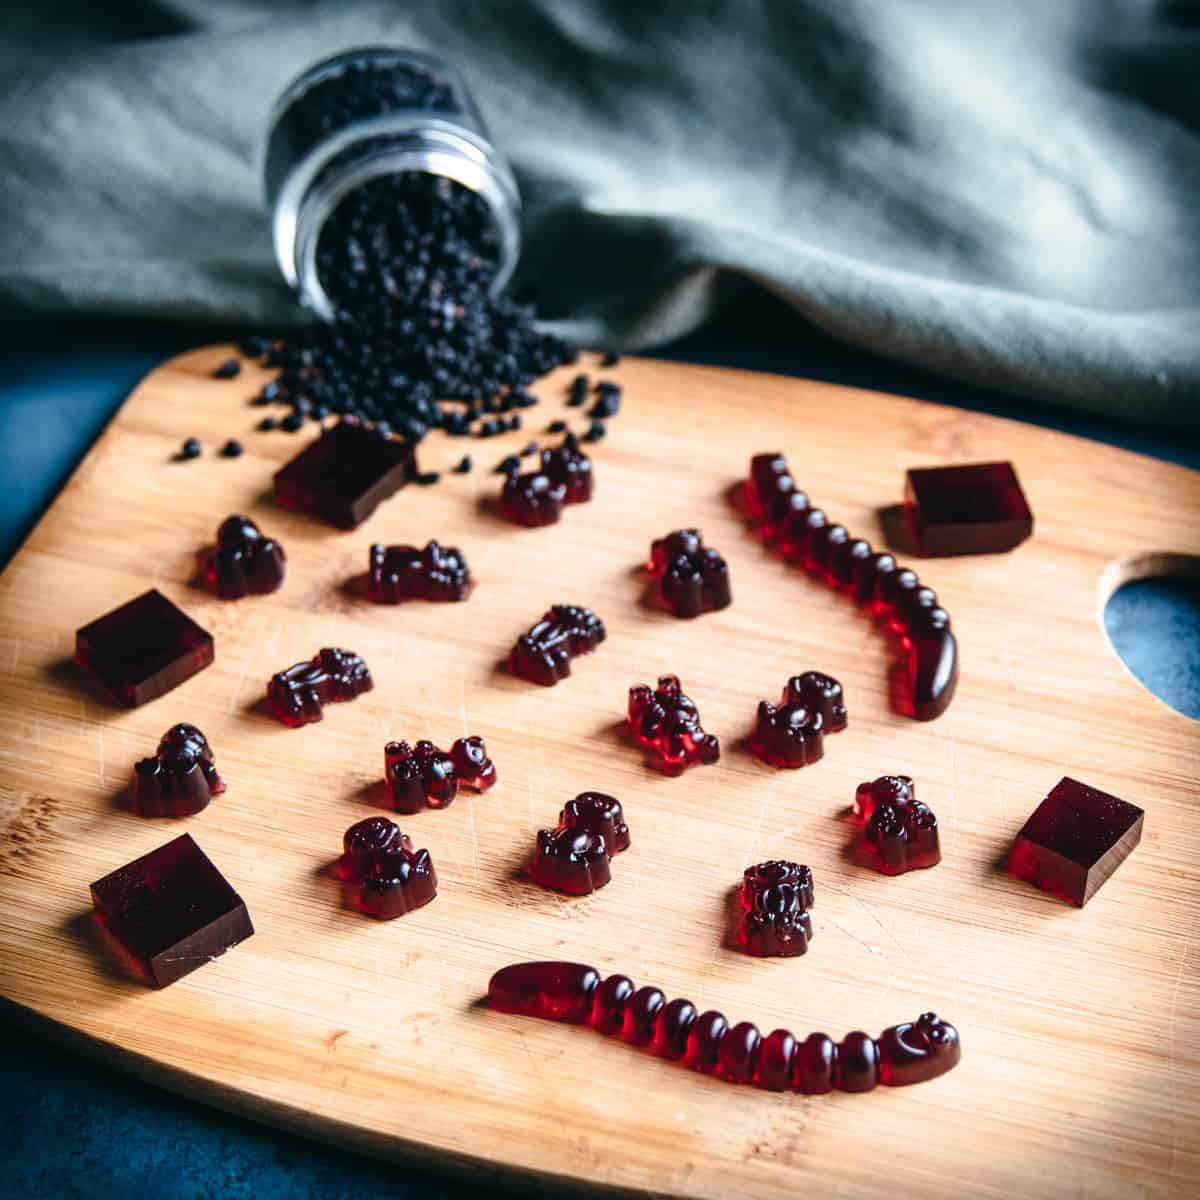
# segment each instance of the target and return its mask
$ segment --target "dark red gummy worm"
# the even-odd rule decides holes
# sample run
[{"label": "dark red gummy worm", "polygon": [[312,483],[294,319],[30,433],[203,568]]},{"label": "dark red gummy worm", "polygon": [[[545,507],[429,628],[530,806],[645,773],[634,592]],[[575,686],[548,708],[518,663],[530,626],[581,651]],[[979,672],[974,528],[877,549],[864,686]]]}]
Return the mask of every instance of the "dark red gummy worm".
[{"label": "dark red gummy worm", "polygon": [[488,1003],[497,1011],[593,1027],[697,1070],[732,1082],[754,1084],[767,1090],[822,1094],[838,1089],[848,1092],[867,1092],[877,1085],[900,1086],[926,1081],[949,1071],[960,1060],[961,1048],[957,1029],[932,1013],[884,1030],[877,1040],[860,1031],[848,1033],[838,1043],[823,1033],[812,1033],[801,1040],[782,1028],[765,1036],[749,1021],[730,1026],[723,1015],[712,1010],[701,1013],[687,1000],[666,1001],[659,988],[636,988],[628,978],[617,974],[602,980],[595,968],[579,963],[545,961],[512,964],[496,972],[489,982]]}]

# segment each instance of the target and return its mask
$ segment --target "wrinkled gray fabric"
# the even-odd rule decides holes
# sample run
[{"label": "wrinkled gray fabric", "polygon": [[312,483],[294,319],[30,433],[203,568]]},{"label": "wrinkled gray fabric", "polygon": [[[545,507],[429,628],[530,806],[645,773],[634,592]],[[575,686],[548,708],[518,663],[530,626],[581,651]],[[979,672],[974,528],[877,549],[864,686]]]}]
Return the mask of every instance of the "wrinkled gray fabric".
[{"label": "wrinkled gray fabric", "polygon": [[383,42],[434,49],[460,65],[517,173],[526,202],[524,268],[562,330],[587,342],[643,347],[689,331],[733,295],[743,307],[756,291],[722,286],[734,276],[757,283],[838,339],[966,381],[1083,409],[1199,428],[1200,408],[1200,5],[1190,0],[838,0],[617,3],[582,0],[289,3],[183,0],[100,5],[78,1],[0,14],[0,304],[54,313],[144,314],[280,325],[302,319],[273,266],[257,166],[268,111],[280,88],[313,60],[356,45]]}]

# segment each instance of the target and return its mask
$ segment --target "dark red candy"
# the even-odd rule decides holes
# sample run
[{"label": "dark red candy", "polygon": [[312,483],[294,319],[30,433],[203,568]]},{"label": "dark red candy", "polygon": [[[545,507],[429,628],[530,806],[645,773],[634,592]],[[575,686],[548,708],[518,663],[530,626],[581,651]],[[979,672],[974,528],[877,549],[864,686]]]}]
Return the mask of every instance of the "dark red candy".
[{"label": "dark red candy", "polygon": [[751,746],[756,755],[772,766],[796,768],[819,761],[824,755],[824,734],[845,729],[847,718],[842,688],[838,681],[820,672],[809,671],[787,680],[778,706],[763,700],[758,706]]},{"label": "dark red candy", "polygon": [[591,460],[580,448],[575,434],[567,433],[559,447],[541,451],[541,472],[555,483],[563,486],[565,490],[563,504],[571,504],[585,502],[591,499],[593,494],[593,473]]},{"label": "dark red candy", "polygon": [[530,877],[541,886],[573,895],[584,895],[606,885],[611,879],[610,856],[603,837],[583,830],[560,827],[554,830],[541,829],[537,835],[535,852],[530,869]]},{"label": "dark red candy", "polygon": [[958,654],[956,638],[949,627],[949,617],[942,608],[932,608],[926,615],[911,623],[908,637],[909,653],[906,668],[908,691],[912,706],[912,715],[919,720],[931,720],[941,715],[949,705],[956,691],[958,676]]},{"label": "dark red candy", "polygon": [[630,689],[627,720],[639,743],[657,758],[663,770],[669,773],[678,773],[690,765],[715,763],[720,756],[719,742],[716,736],[703,732],[697,707],[682,691],[678,676],[666,675],[659,678],[657,688],[652,691],[647,685],[637,685]]},{"label": "dark red candy", "polygon": [[813,885],[811,869],[801,864],[776,860],[748,867],[743,876],[741,900],[745,913],[742,924],[741,941],[748,954],[756,956],[797,956],[805,953],[813,935],[809,910],[813,903]]},{"label": "dark red candy", "polygon": [[735,1083],[752,1083],[756,1074],[762,1039],[758,1027],[749,1022],[742,1022],[726,1030],[720,1041],[716,1072],[727,1081]]},{"label": "dark red candy", "polygon": [[585,1023],[591,1014],[592,998],[599,983],[599,976],[593,968],[581,964],[548,961],[515,964],[497,971],[489,981],[488,996],[489,1007],[502,1012],[572,1023]]},{"label": "dark red candy", "polygon": [[652,543],[648,569],[653,576],[660,580],[663,600],[677,617],[690,618],[727,607],[732,601],[728,568],[724,559],[716,550],[704,547],[702,534],[696,529],[676,531]]},{"label": "dark red candy", "polygon": [[879,1051],[875,1040],[864,1032],[855,1031],[847,1034],[842,1040],[838,1050],[839,1088],[851,1093],[871,1091],[879,1081]]},{"label": "dark red candy", "polygon": [[402,847],[411,849],[411,842],[393,821],[383,816],[372,816],[359,821],[345,831],[343,839],[343,852],[338,864],[338,876],[345,881],[362,881],[371,873],[382,855],[391,853]]},{"label": "dark red candy", "polygon": [[368,597],[375,603],[396,604],[411,598],[443,602],[464,601],[474,587],[466,561],[458,548],[441,546],[436,540],[431,540],[421,549],[407,545],[384,546],[376,543],[370,547],[367,580]]},{"label": "dark red candy", "polygon": [[140,760],[135,764],[132,793],[134,805],[140,815],[150,817],[166,816],[181,817],[194,814],[205,808],[213,797],[225,792],[225,785],[216,770],[212,751],[203,734],[195,726],[181,723],[168,730],[160,740],[155,756]]},{"label": "dark red candy", "polygon": [[252,594],[270,594],[282,585],[286,572],[286,560],[283,548],[275,539],[263,536],[257,525],[249,517],[234,515],[227,518],[217,530],[215,548],[207,555],[206,582],[224,599],[237,599]]},{"label": "dark red candy", "polygon": [[803,507],[793,507],[786,518],[781,522],[778,538],[778,549],[787,561],[805,563],[807,559],[811,539],[828,525],[828,519],[823,510],[811,507],[806,498]]},{"label": "dark red candy", "polygon": [[646,1045],[651,1043],[655,1035],[658,1018],[666,1003],[664,994],[659,988],[648,986],[639,989],[634,993],[625,1009],[623,1035],[625,1039],[636,1045]]},{"label": "dark red candy", "polygon": [[289,726],[295,727],[322,720],[324,705],[333,702],[347,702],[372,689],[373,680],[363,659],[349,651],[336,648],[323,648],[312,660],[299,663],[273,676],[267,686],[266,705],[275,716]]},{"label": "dark red candy", "polygon": [[914,783],[908,776],[883,776],[871,782],[860,784],[856,792],[854,810],[864,822],[864,839],[878,870],[889,875],[898,875],[910,870],[936,865],[940,860],[939,836],[936,816],[928,806],[916,800]]},{"label": "dark red candy", "polygon": [[758,1059],[757,1082],[760,1087],[773,1091],[785,1091],[791,1087],[797,1046],[794,1036],[787,1029],[776,1029],[762,1041]]},{"label": "dark red candy", "polygon": [[833,1090],[838,1084],[837,1059],[837,1046],[829,1036],[823,1033],[811,1033],[799,1045],[795,1058],[795,1067],[792,1088],[804,1094],[824,1094]]},{"label": "dark red candy", "polygon": [[849,533],[843,525],[827,523],[813,531],[808,539],[804,556],[804,564],[807,569],[822,576],[828,582],[835,582],[832,576],[832,568],[834,560],[839,551],[851,540]]},{"label": "dark red candy", "polygon": [[509,669],[515,674],[540,685],[551,686],[570,675],[570,658],[589,653],[605,640],[606,632],[603,623],[591,609],[572,605],[555,605],[527,632],[518,638],[509,656]]},{"label": "dark red candy", "polygon": [[683,998],[669,1001],[658,1014],[653,1045],[656,1052],[665,1057],[672,1059],[682,1058],[686,1053],[690,1031],[698,1016],[694,1004]]},{"label": "dark red candy", "polygon": [[879,1082],[887,1086],[903,1086],[925,1081],[945,1072],[960,1060],[961,1051],[957,1029],[938,1018],[934,1012],[922,1013],[915,1023],[905,1023],[886,1029],[878,1038]]},{"label": "dark red candy", "polygon": [[508,474],[502,487],[500,498],[500,512],[507,519],[521,525],[532,528],[545,526],[557,522],[560,518],[567,491],[565,484],[553,480],[540,469],[523,475],[516,470]]},{"label": "dark red candy", "polygon": [[709,1010],[701,1014],[694,1023],[689,1034],[686,1061],[687,1065],[695,1070],[707,1073],[715,1072],[719,1063],[721,1042],[729,1026],[724,1015],[714,1010]]},{"label": "dark red candy", "polygon": [[480,792],[488,790],[497,783],[497,773],[494,763],[488,756],[484,740],[477,735],[458,739],[452,744],[450,755],[454,770],[459,783]]},{"label": "dark red candy", "polygon": [[[807,506],[806,498],[797,489],[784,457],[777,453],[759,453],[752,458],[749,478],[744,489],[745,505],[751,517],[761,523],[765,537],[775,537],[781,525],[791,513]],[[798,495],[802,503],[796,504],[792,498]]]},{"label": "dark red candy", "polygon": [[90,889],[97,921],[125,965],[141,980],[161,988],[207,963],[255,932],[244,902],[187,833],[93,882]]},{"label": "dark red candy", "polygon": [[840,588],[851,588],[860,565],[872,556],[873,551],[869,542],[860,538],[850,538],[831,550],[829,570],[827,577],[828,582]]},{"label": "dark red candy", "polygon": [[616,974],[606,977],[596,990],[590,1018],[593,1027],[599,1032],[605,1034],[612,1034],[624,1029],[625,1013],[635,993],[634,983],[626,976]]},{"label": "dark red candy", "polygon": [[1069,903],[1082,907],[1141,841],[1145,812],[1136,806],[1069,777],[1062,778],[1031,815],[1016,838],[1008,858],[1007,871]]},{"label": "dark red candy", "polygon": [[1011,462],[997,462],[910,470],[906,474],[905,511],[920,555],[938,556],[1002,552],[1011,550],[1032,534],[1033,518]]},{"label": "dark red candy", "polygon": [[343,892],[348,905],[377,918],[390,920],[428,904],[437,894],[437,879],[429,852],[425,849],[414,851],[410,840],[392,821],[375,815],[348,828],[343,837],[343,853],[338,864],[338,875],[344,882]]},{"label": "dark red candy", "polygon": [[342,529],[352,529],[370,516],[379,504],[418,475],[414,446],[370,429],[351,417],[343,417],[337,425],[326,430],[274,475],[275,500],[284,508],[310,513]]},{"label": "dark red candy", "polygon": [[884,577],[897,570],[896,560],[891,554],[884,552],[877,552],[859,559],[854,571],[853,584],[855,599],[862,604],[869,604],[873,602]]},{"label": "dark red candy", "polygon": [[94,677],[118,701],[133,708],[165,694],[211,664],[214,658],[213,637],[154,588],[79,629],[76,635],[75,662]]},{"label": "dark red candy", "polygon": [[450,805],[457,795],[457,778],[452,758],[429,740],[419,740],[414,747],[405,741],[387,743],[385,747],[385,779],[393,805],[397,811],[408,814],[416,813],[427,807],[444,808]]},{"label": "dark red candy", "polygon": [[599,792],[586,792],[578,795],[564,806],[559,819],[560,826],[584,831],[602,836],[610,856],[627,849],[630,844],[630,833],[619,801],[613,797]]}]

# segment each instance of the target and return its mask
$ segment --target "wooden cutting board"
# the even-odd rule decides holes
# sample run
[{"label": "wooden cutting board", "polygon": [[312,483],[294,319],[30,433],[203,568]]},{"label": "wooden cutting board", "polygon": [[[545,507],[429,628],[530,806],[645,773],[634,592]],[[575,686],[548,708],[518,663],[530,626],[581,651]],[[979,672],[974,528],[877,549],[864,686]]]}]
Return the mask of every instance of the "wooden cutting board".
[{"label": "wooden cutting board", "polygon": [[[429,439],[421,468],[444,470],[470,449],[476,472],[400,493],[354,533],[343,534],[272,505],[270,475],[311,436],[255,433],[257,368],[228,383],[208,377],[230,348],[216,346],[163,364],[133,394],[0,581],[0,993],[119,1066],[239,1112],[377,1153],[686,1196],[1185,1197],[1200,1190],[1200,739],[1197,725],[1145,693],[1108,646],[1099,613],[1118,582],[1200,551],[1200,475],[1108,447],[951,408],[798,380],[634,360],[606,373],[625,385],[625,408],[595,452],[597,496],[548,530],[516,529],[494,515],[495,462],[560,415],[570,370],[544,381],[523,433],[484,443]],[[952,613],[964,663],[958,698],[940,721],[919,725],[887,707],[887,642],[850,604],[776,559],[746,530],[727,497],[754,451],[783,449],[816,504],[877,545],[908,465],[1013,459],[1036,515],[1035,537],[1012,554],[915,563]],[[932,1007],[960,1028],[960,1067],[921,1087],[807,1098],[721,1084],[585,1030],[493,1013],[480,1003],[492,971],[512,961],[547,957],[584,961],[771,1029],[878,1032]],[[162,992],[120,975],[90,937],[88,883],[187,829],[248,902],[256,936]],[[494,792],[400,821],[435,860],[442,891],[431,906],[388,924],[342,910],[329,868],[346,827],[374,810],[386,739],[429,737],[445,745],[464,732],[484,735],[502,777]],[[1082,912],[1006,876],[999,865],[1025,817],[1064,773],[1146,808],[1143,843]],[[216,664],[165,697],[132,712],[111,706],[71,666],[74,629],[154,585],[215,634]],[[537,830],[585,788],[620,796],[634,836],[606,889],[579,901],[544,892],[520,877]],[[944,859],[936,869],[889,879],[853,864],[847,807],[857,783],[886,772],[909,773],[940,818]],[[806,861],[816,874],[815,941],[805,958],[755,961],[729,946],[728,900],[744,866],[772,856]],[[816,767],[775,772],[743,748],[757,702],[809,667],[843,681],[851,720]],[[230,790],[186,821],[144,821],[119,806],[132,764],[180,719],[205,730]],[[668,779],[647,769],[620,729],[628,686],[675,671],[725,748],[720,763]],[[373,541],[421,542],[432,536],[464,549],[479,585],[467,604],[373,607],[346,591]],[[732,608],[687,623],[653,608],[640,567],[652,537],[694,524],[731,562]],[[191,584],[194,553],[233,511],[247,512],[287,546],[289,579],[272,597],[225,603]],[[332,643],[364,655],[377,688],[301,731],[283,728],[255,708],[270,674]],[[552,601],[590,604],[607,622],[609,640],[552,690],[511,678],[497,666],[512,642]],[[199,461],[170,461],[189,434],[209,448]],[[248,446],[237,461],[213,453],[231,435]]]}]

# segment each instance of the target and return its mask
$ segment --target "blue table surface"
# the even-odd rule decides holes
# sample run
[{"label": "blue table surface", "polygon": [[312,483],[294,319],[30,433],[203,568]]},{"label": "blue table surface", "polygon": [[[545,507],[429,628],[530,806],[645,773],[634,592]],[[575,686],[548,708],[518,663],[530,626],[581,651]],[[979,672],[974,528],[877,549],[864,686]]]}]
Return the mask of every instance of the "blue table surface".
[{"label": "blue table surface", "polygon": [[[84,1059],[28,1030],[11,1008],[0,1009],[0,1196],[224,1198],[231,1200],[359,1196],[438,1198],[505,1195],[497,1186],[366,1158],[251,1123],[167,1093]],[[154,326],[146,323],[9,321],[0,364],[0,560],[5,564],[134,384],[163,358],[195,345],[218,340],[237,331]],[[1056,428],[1200,469],[1200,440],[1065,412],[958,385],[839,345],[766,303],[656,352],[660,357],[787,373],[905,394]],[[1173,707],[1200,719],[1200,587],[1195,580],[1142,580],[1119,590],[1104,616],[1110,638],[1136,677]]]}]

